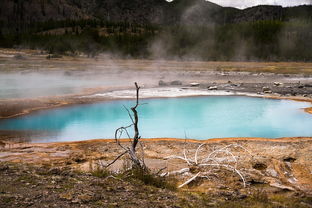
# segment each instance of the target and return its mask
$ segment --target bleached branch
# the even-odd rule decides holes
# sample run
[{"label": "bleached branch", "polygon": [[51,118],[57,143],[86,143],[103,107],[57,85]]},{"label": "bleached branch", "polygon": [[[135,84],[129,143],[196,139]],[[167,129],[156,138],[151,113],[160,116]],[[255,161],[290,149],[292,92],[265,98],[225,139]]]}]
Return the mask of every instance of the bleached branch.
[{"label": "bleached branch", "polygon": [[198,173],[194,176],[188,180],[184,183],[179,186],[178,187],[178,188],[182,188],[184,186],[188,184],[197,178],[200,173],[201,172]]}]

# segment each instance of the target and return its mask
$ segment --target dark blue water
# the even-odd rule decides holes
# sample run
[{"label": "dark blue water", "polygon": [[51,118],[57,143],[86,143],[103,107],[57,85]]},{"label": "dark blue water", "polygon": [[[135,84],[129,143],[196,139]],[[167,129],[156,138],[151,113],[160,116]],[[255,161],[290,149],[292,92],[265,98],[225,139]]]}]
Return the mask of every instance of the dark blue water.
[{"label": "dark blue water", "polygon": [[[312,136],[312,115],[306,113],[301,109],[312,106],[308,103],[285,100],[280,100],[232,96],[212,96],[208,97],[173,98],[167,99],[149,99],[141,100],[141,103],[148,103],[138,107],[140,121],[139,122],[140,132],[143,138],[166,137],[185,138],[185,133],[188,138],[201,139],[232,137],[263,137],[272,138],[296,136]],[[49,135],[33,141],[40,142],[70,141],[77,140],[83,140],[101,138],[114,138],[114,133],[116,128],[130,124],[130,120],[127,113],[123,107],[123,105],[130,107],[135,101],[112,101],[102,103],[74,106],[48,110],[35,113],[26,116],[10,119],[0,120],[0,130],[25,130],[49,132]]]}]

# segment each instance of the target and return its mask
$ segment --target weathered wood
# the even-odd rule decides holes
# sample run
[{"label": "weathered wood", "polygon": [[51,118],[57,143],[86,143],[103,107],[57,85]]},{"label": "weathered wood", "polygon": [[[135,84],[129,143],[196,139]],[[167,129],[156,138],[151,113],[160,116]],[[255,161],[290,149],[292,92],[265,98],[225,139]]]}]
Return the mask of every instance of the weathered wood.
[{"label": "weathered wood", "polygon": [[136,151],[136,147],[140,138],[139,134],[138,121],[139,121],[138,114],[136,109],[139,105],[139,92],[140,88],[136,82],[135,81],[136,93],[136,105],[133,107],[131,109],[134,115],[134,130],[135,132],[132,145],[132,151],[134,152]]},{"label": "weathered wood", "polygon": [[[136,153],[136,149],[140,139],[138,124],[139,122],[139,118],[137,110],[136,110],[139,105],[139,92],[140,88],[136,82],[135,81],[136,93],[136,101],[135,106],[131,107],[131,110],[133,114],[133,118],[129,110],[124,106],[124,107],[127,111],[130,118],[132,122],[133,123],[125,127],[119,127],[115,132],[115,138],[116,142],[121,148],[125,150],[125,151],[114,159],[113,162],[109,163],[106,167],[108,167],[113,164],[119,159],[126,154],[128,154],[133,166],[137,168],[142,168],[143,170],[147,170],[147,168],[144,162],[144,155],[142,160],[140,160]],[[119,142],[119,140],[121,136],[124,132],[126,133],[131,142],[131,146],[130,147],[124,146]],[[131,127],[135,128],[134,129],[134,134],[133,138],[131,138],[127,130],[127,129]],[[143,146],[141,146],[142,150],[143,152]]]}]

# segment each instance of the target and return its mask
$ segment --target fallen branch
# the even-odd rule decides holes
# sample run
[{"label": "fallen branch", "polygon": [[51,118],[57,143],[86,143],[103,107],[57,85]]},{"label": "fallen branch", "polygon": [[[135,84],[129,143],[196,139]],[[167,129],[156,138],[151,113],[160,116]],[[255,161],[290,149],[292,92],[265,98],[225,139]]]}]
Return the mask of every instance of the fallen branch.
[{"label": "fallen branch", "polygon": [[178,187],[178,188],[182,188],[184,186],[188,184],[197,178],[200,173],[201,172],[198,173],[194,176],[188,180],[184,183],[179,186]]}]

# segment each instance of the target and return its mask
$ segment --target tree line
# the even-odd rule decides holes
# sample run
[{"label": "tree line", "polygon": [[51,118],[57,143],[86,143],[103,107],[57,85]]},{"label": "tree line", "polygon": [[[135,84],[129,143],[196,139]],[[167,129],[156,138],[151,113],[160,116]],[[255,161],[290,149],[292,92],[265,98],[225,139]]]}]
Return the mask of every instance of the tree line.
[{"label": "tree line", "polygon": [[51,21],[22,25],[7,26],[0,22],[0,47],[5,47],[10,48],[15,47],[45,50],[52,54],[65,54],[74,55],[80,53],[84,53],[90,56],[95,56],[100,53],[104,52],[115,53],[122,56],[137,58],[149,58],[154,57],[155,53],[160,53],[153,48],[161,48],[162,53],[156,56],[162,58],[173,58],[206,60],[241,61],[312,61],[312,21],[296,20],[286,22],[280,21],[261,21],[231,24],[191,25],[170,25],[170,26],[146,24],[133,24],[125,22],[110,22],[98,20],[82,20],[74,21],[70,20],[62,21]]}]

